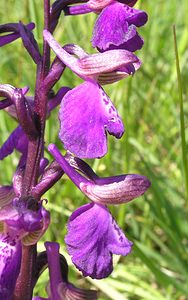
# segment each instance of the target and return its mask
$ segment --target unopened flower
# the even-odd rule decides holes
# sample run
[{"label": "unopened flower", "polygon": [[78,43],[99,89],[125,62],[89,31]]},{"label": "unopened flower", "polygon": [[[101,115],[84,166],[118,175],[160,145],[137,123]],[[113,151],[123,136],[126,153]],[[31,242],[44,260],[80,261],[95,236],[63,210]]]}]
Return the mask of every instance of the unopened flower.
[{"label": "unopened flower", "polygon": [[[125,73],[129,73],[129,68],[134,70],[133,64],[138,62],[138,58],[132,53],[125,50],[114,50],[96,54],[88,55],[82,51],[77,47],[69,47],[69,52],[62,48],[55,40],[49,32],[46,29],[43,34],[45,39],[57,55],[62,62],[78,75],[85,80],[85,82],[67,93],[62,99],[61,108],[59,113],[60,125],[61,126],[59,135],[60,139],[64,144],[65,149],[69,150],[76,155],[83,158],[96,158],[104,156],[107,151],[106,133],[108,132],[118,138],[122,136],[124,132],[124,126],[113,104],[97,82],[97,78],[102,74],[106,74],[108,77],[108,72],[115,72],[119,70]],[[81,58],[77,58],[70,54],[70,51],[78,56],[80,53]],[[105,81],[105,77],[103,77],[103,81]]]},{"label": "unopened flower", "polygon": [[[12,42],[21,37],[21,35],[19,29],[19,24],[15,23],[7,23],[9,24],[4,24],[0,25],[0,33],[8,32],[12,32],[12,33],[0,36],[0,47],[1,47]],[[25,27],[29,30],[33,30],[35,28],[35,24],[34,23],[30,23]]]}]

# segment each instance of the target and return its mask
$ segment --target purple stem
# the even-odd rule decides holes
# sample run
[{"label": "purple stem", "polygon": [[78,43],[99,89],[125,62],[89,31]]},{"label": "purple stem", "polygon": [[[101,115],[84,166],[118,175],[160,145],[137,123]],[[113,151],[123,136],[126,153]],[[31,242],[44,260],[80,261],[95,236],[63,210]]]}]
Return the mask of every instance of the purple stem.
[{"label": "purple stem", "polygon": [[48,168],[46,169],[44,174],[40,182],[33,188],[32,192],[32,196],[37,199],[40,199],[43,194],[47,191],[63,176],[64,172],[60,166],[56,162],[52,162]]},{"label": "purple stem", "polygon": [[[36,115],[36,119],[37,129],[39,130],[40,134],[38,138],[29,142],[28,150],[28,154],[25,173],[23,184],[24,189],[23,190],[24,196],[26,196],[30,193],[32,189],[37,183],[39,168],[40,161],[42,153],[44,146],[44,133],[46,117],[47,106],[47,102],[48,98],[47,95],[47,91],[44,84],[44,79],[47,73],[50,60],[50,55],[49,46],[44,45],[42,61],[43,62],[38,64],[37,73],[35,93],[34,104],[34,111]],[[48,30],[50,25],[49,22],[50,0],[44,0],[44,20],[45,18],[44,28]]]},{"label": "purple stem", "polygon": [[[40,162],[44,147],[44,131],[46,118],[47,102],[48,98],[47,95],[47,91],[45,90],[43,82],[48,70],[50,60],[50,56],[49,47],[46,42],[46,46],[44,45],[43,55],[42,60],[42,65],[40,62],[38,65],[37,72],[36,85],[36,89],[34,101],[34,111],[36,115],[36,126],[39,131],[39,136],[35,139],[29,141],[28,149],[28,153],[25,172],[23,180],[22,191],[22,197],[24,196],[28,197],[31,193],[32,189],[37,183],[39,171]],[[22,258],[21,269],[16,285],[14,297],[14,300],[31,300],[33,291],[33,279],[36,262],[36,245],[26,246],[23,245],[23,252]],[[49,22],[50,0],[44,0],[44,16],[45,22],[44,27],[48,30],[50,25]]]},{"label": "purple stem", "polygon": [[[43,51],[43,71],[44,78],[47,74],[50,66],[50,48],[48,44],[44,39],[43,41],[44,46]],[[50,30],[50,1],[48,0],[44,0],[44,29]]]},{"label": "purple stem", "polygon": [[21,300],[19,299],[26,300],[30,300],[32,299],[33,287],[32,289],[33,283],[33,277],[35,273],[35,265],[37,254],[36,249],[36,245],[32,245],[34,246],[22,246],[22,257],[21,268],[20,273],[17,280],[13,300]]},{"label": "purple stem", "polygon": [[89,183],[89,180],[88,180],[80,174],[73,169],[66,160],[61,154],[56,145],[52,144],[51,143],[48,147],[48,151],[52,154],[55,159],[62,168],[64,171],[68,176],[80,190],[80,183]]},{"label": "purple stem", "polygon": [[59,80],[64,71],[66,67],[60,59],[56,57],[53,62],[47,76],[46,77],[44,81],[44,84],[48,91],[50,91],[58,80]]}]

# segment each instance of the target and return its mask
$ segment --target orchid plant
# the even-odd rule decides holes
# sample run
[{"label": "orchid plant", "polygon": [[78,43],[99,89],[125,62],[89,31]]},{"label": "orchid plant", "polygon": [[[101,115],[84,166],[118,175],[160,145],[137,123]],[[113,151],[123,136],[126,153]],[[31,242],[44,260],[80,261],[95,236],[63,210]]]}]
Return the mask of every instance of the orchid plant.
[{"label": "orchid plant", "polygon": [[[141,67],[141,62],[134,52],[142,48],[144,41],[137,31],[137,27],[143,26],[147,21],[147,14],[143,11],[133,8],[137,0],[57,0],[51,5],[49,0],[44,0],[44,15],[43,52],[41,53],[33,33],[35,24],[11,23],[0,25],[0,47],[20,38],[26,50],[36,64],[36,77],[35,92],[33,96],[27,96],[29,87],[20,88],[6,83],[0,84],[0,109],[3,109],[18,121],[18,126],[0,148],[0,161],[16,150],[20,153],[19,163],[13,175],[12,184],[7,186],[0,186],[0,299],[6,300],[17,299],[32,299],[34,286],[45,268],[49,268],[49,283],[47,287],[48,299],[54,300],[67,299],[97,299],[97,291],[82,290],[68,281],[68,265],[63,255],[59,253],[59,245],[55,242],[45,241],[46,251],[37,254],[37,244],[47,229],[50,222],[50,214],[47,201],[43,199],[43,195],[59,181],[66,174],[88,199],[89,203],[77,208],[72,214],[68,222],[65,240],[67,250],[72,259],[73,264],[86,276],[96,279],[101,279],[110,275],[113,269],[112,254],[128,255],[132,248],[132,242],[128,240],[109,211],[107,205],[118,205],[129,201],[143,194],[150,187],[150,182],[145,176],[136,174],[129,174],[100,178],[83,159],[99,159],[107,154],[107,133],[119,139],[124,134],[124,125],[114,105],[103,89],[101,85],[111,84],[135,73]],[[98,15],[94,27],[91,42],[95,53],[89,54],[79,46],[74,44],[60,45],[52,35],[62,14],[72,16],[80,14],[94,13]],[[59,138],[63,144],[59,150],[55,144],[44,145],[45,124],[52,110],[60,105],[58,118],[60,123]],[[81,85],[73,88],[63,86],[54,94],[54,87],[63,75],[67,67],[84,81]],[[51,162],[44,156],[47,150],[52,156]],[[55,59],[51,62],[51,50],[56,54]],[[63,146],[66,151],[66,155],[62,154]],[[45,299],[38,296],[33,299]]]}]

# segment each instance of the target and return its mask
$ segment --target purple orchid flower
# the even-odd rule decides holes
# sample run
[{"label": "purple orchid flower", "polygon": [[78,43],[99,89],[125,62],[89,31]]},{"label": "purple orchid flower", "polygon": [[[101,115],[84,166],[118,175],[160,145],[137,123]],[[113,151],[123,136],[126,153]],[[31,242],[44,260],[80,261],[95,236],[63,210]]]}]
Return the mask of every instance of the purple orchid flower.
[{"label": "purple orchid flower", "polygon": [[[89,276],[93,278],[100,279],[109,276],[113,269],[112,258],[112,254],[127,255],[130,253],[133,243],[128,240],[111,215],[106,206],[106,204],[118,204],[127,202],[143,194],[149,188],[150,184],[149,180],[143,176],[134,174],[128,175],[123,175],[106,178],[100,178],[88,167],[86,163],[82,164],[85,167],[83,172],[89,179],[85,178],[79,173],[75,171],[61,154],[55,145],[51,144],[48,148],[49,152],[52,154],[63,170],[83,193],[93,201],[93,203],[87,204],[77,209],[70,217],[68,225],[68,232],[65,238],[67,249],[72,258],[73,262],[76,266],[82,272],[84,276]],[[78,170],[82,172],[82,167]]]},{"label": "purple orchid flower", "polygon": [[21,243],[28,246],[36,243],[41,237],[44,233],[48,227],[49,223],[49,214],[40,203],[38,208],[35,207],[35,210],[31,210],[32,202],[32,198],[29,203],[17,198],[12,186],[0,186],[0,222],[1,226],[0,241],[0,299],[7,300],[12,299],[17,278],[20,270],[22,250],[21,249]]},{"label": "purple orchid flower", "polygon": [[147,21],[147,14],[143,11],[132,8],[137,1],[120,1],[108,0],[102,1],[94,0],[90,0],[85,4],[69,7],[65,10],[65,14],[72,15],[83,14],[91,12],[96,12],[100,14],[96,21],[93,32],[92,39],[92,46],[102,52],[109,50],[116,49],[125,49],[133,52],[137,50],[142,48],[144,41],[140,36],[137,31],[137,27],[143,26]]},{"label": "purple orchid flower", "polygon": [[9,231],[14,233],[13,239],[15,235],[18,240],[22,240],[22,244],[29,245],[36,243],[44,233],[47,229],[50,221],[50,217],[49,212],[42,206],[43,202],[36,204],[36,202],[31,196],[28,201],[20,198],[19,190],[14,190],[13,186],[0,186],[0,221],[2,225],[4,233],[9,233]]},{"label": "purple orchid flower", "polygon": [[113,270],[112,254],[124,255],[125,256],[131,252],[132,244],[126,237],[113,218],[107,208],[103,205],[92,203],[80,207],[70,217],[68,225],[68,232],[65,238],[68,253],[71,255],[73,263],[82,272],[84,276],[89,276],[94,279],[101,279],[109,276]]},{"label": "purple orchid flower", "polygon": [[108,0],[102,1],[94,0],[90,0],[85,4],[69,7],[65,13],[71,15],[84,14],[90,12],[96,12],[100,14],[96,21],[93,32],[92,41],[92,46],[102,52],[109,50],[116,49],[125,49],[133,52],[137,50],[142,48],[144,42],[137,32],[137,27],[143,26],[147,21],[147,14],[143,11],[132,8],[137,1],[138,0],[132,1],[120,1]]},{"label": "purple orchid flower", "polygon": [[105,8],[104,8],[96,21],[93,32],[92,41],[92,46],[97,48],[101,52],[114,49],[125,49],[132,52],[142,48],[144,42],[137,32],[136,28],[144,25],[147,21],[147,14],[143,11],[132,8],[122,3],[117,2],[113,2]]},{"label": "purple orchid flower", "polygon": [[[124,126],[116,110],[111,101],[97,82],[97,77],[101,74],[121,70],[123,74],[123,69],[131,67],[134,63],[138,63],[138,58],[130,52],[123,50],[113,50],[100,54],[88,55],[77,47],[72,47],[72,53],[82,57],[78,59],[74,57],[59,45],[48,31],[44,31],[44,38],[64,64],[68,66],[71,70],[85,80],[84,83],[68,92],[62,100],[59,114],[60,124],[60,131],[59,135],[60,139],[64,144],[65,149],[69,150],[76,155],[83,158],[96,158],[104,156],[107,150],[106,132],[120,139],[124,132]],[[124,72],[128,73],[127,69]]]}]

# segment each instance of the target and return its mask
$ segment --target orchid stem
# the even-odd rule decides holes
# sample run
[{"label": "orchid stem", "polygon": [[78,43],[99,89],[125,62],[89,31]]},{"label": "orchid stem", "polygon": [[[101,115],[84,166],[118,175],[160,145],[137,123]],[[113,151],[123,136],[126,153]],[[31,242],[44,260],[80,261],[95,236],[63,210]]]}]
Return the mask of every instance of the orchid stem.
[{"label": "orchid stem", "polygon": [[[39,134],[35,139],[29,141],[27,159],[24,177],[22,187],[22,197],[31,195],[33,187],[37,184],[38,178],[38,173],[40,162],[44,147],[44,133],[46,118],[47,102],[48,98],[47,96],[47,92],[44,86],[44,80],[47,73],[48,73],[50,61],[50,50],[48,44],[44,41],[43,56],[42,62],[37,66],[36,89],[34,101],[35,125],[38,130]],[[36,262],[36,245],[26,246],[22,245],[22,257],[21,268],[19,276],[16,283],[15,291],[14,296],[14,300],[31,300],[33,292],[33,279]],[[44,28],[49,30],[50,24],[49,18],[50,14],[50,0],[44,0]]]},{"label": "orchid stem", "polygon": [[20,273],[18,277],[14,294],[13,300],[30,300],[32,299],[33,289],[33,278],[35,270],[36,257],[37,257],[36,245],[26,246],[22,245],[22,257],[21,268]]}]

